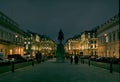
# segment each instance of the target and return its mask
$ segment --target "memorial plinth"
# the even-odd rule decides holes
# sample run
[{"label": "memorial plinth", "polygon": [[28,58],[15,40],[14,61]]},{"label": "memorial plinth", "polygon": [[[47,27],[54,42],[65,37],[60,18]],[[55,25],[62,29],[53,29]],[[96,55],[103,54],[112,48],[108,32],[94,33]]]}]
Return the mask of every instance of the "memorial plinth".
[{"label": "memorial plinth", "polygon": [[64,52],[64,45],[63,44],[59,44],[57,45],[56,58],[56,62],[64,62],[65,61]]}]

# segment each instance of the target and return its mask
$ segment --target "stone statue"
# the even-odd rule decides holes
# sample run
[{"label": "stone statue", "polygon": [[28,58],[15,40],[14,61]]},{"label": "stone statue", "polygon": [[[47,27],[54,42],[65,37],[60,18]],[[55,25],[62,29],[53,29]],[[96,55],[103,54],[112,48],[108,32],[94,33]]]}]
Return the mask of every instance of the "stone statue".
[{"label": "stone statue", "polygon": [[60,29],[58,37],[58,39],[61,45],[63,38],[64,40],[64,35],[61,29]]},{"label": "stone statue", "polygon": [[64,52],[64,45],[62,43],[63,38],[64,40],[64,35],[61,29],[60,29],[58,37],[58,39],[60,43],[58,44],[57,44],[56,57],[56,61],[59,62],[64,62],[65,61]]}]

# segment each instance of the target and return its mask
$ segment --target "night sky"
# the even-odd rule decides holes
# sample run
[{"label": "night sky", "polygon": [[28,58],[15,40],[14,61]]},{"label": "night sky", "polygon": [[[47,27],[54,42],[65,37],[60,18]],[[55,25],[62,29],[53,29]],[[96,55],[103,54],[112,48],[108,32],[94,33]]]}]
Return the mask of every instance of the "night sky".
[{"label": "night sky", "polygon": [[58,42],[57,38],[58,36],[58,32],[60,28],[63,30],[65,40],[64,41],[69,38],[74,36],[75,35],[79,34],[84,31],[87,30],[91,29],[105,22],[115,15],[118,14],[119,6],[119,0],[0,0],[0,11],[2,12],[15,21],[19,24],[21,29],[28,30],[28,29],[36,33],[48,35],[50,37],[55,41]]}]

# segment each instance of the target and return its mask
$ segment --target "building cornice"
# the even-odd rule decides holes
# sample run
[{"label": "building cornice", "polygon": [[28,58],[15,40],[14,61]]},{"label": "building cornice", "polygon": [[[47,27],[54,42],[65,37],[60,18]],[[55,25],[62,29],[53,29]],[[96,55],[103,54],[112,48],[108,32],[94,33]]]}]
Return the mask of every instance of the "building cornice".
[{"label": "building cornice", "polygon": [[18,33],[23,35],[24,33],[22,32],[24,31],[20,29],[18,24],[11,19],[1,12],[0,13],[0,25],[4,27],[5,28]]},{"label": "building cornice", "polygon": [[115,18],[114,20],[110,21],[110,22],[105,24],[100,27],[97,31],[98,34],[111,28],[119,24],[119,18]]}]

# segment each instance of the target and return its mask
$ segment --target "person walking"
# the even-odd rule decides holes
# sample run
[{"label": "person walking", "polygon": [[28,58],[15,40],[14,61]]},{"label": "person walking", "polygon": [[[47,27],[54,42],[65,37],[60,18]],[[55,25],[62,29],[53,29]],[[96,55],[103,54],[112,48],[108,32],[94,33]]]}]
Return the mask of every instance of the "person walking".
[{"label": "person walking", "polygon": [[37,63],[41,63],[41,57],[42,59],[41,55],[42,56],[40,52],[39,51],[36,53],[36,57]]},{"label": "person walking", "polygon": [[73,62],[73,56],[70,56],[70,61],[72,65]]},{"label": "person walking", "polygon": [[78,64],[78,60],[79,60],[77,55],[76,54],[74,60],[75,58],[75,64]]}]

